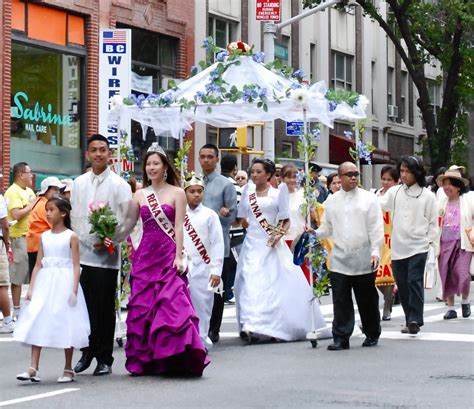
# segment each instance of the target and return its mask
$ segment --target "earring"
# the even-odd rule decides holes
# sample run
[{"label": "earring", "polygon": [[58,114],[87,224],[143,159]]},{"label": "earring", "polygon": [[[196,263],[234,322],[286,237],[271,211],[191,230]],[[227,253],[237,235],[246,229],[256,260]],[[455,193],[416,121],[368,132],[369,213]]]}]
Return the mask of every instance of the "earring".
[{"label": "earring", "polygon": [[167,171],[168,170],[165,170],[164,175],[164,180],[166,181],[168,176]]}]

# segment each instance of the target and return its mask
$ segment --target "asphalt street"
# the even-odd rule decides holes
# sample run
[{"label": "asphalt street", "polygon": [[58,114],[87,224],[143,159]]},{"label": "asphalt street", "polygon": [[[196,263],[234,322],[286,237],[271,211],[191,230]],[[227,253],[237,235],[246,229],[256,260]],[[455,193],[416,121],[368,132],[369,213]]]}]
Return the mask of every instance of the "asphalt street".
[{"label": "asphalt street", "polygon": [[[395,306],[391,321],[382,323],[383,331],[379,346],[372,348],[361,348],[363,336],[357,328],[351,340],[351,350],[332,352],[325,350],[331,340],[321,340],[315,350],[308,342],[244,345],[237,335],[235,306],[226,306],[221,340],[210,352],[211,363],[201,379],[192,379],[157,377],[131,377],[124,368],[124,350],[116,345],[113,375],[105,377],[92,377],[93,366],[84,374],[78,375],[75,382],[64,385],[57,384],[56,380],[63,368],[63,351],[48,349],[43,352],[40,368],[42,383],[18,382],[14,377],[29,366],[29,348],[11,341],[11,335],[0,335],[0,407],[45,409],[56,408],[218,408],[327,408],[331,409],[348,408],[469,408],[474,406],[474,318],[444,321],[445,303],[436,302],[434,291],[426,291],[425,325],[416,337],[399,333],[403,323],[401,306]],[[322,311],[329,325],[332,318],[332,308],[330,296],[322,299]]]}]

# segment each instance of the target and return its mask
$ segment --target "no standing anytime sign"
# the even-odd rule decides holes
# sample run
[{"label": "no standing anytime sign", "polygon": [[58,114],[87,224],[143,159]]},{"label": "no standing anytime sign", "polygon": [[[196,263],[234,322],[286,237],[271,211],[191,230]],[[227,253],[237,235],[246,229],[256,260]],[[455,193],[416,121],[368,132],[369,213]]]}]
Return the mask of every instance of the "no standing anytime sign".
[{"label": "no standing anytime sign", "polygon": [[256,5],[256,21],[280,21],[280,1],[263,1],[257,0]]}]

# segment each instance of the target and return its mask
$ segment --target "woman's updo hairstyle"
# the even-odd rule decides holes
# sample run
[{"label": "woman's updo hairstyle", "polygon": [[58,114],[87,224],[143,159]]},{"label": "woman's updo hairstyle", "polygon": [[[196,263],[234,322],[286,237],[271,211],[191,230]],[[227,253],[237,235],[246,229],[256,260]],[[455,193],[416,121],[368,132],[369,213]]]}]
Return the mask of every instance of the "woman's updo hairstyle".
[{"label": "woman's updo hairstyle", "polygon": [[264,159],[257,158],[253,159],[251,167],[252,167],[256,164],[261,164],[263,167],[265,171],[269,175],[267,179],[270,180],[273,175],[275,174],[276,170],[276,168],[274,162],[269,159]]}]

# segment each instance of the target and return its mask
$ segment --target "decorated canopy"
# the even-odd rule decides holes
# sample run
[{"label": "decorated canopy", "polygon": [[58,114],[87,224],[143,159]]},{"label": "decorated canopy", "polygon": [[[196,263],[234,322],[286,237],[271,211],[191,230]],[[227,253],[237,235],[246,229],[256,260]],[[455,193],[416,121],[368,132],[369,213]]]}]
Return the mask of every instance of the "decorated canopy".
[{"label": "decorated canopy", "polygon": [[365,111],[368,101],[364,96],[349,92],[328,90],[324,82],[309,84],[302,81],[302,71],[285,68],[275,69],[275,65],[263,64],[263,53],[254,53],[249,49],[243,50],[238,49],[217,53],[217,62],[188,79],[158,95],[121,97],[117,96],[111,98],[112,108],[110,116],[111,121],[125,130],[131,119],[139,122],[144,126],[153,127],[156,135],[167,133],[178,139],[196,121],[202,122],[218,127],[236,127],[258,122],[271,121],[277,119],[288,121],[315,121],[331,127],[335,118],[354,120],[365,118]]}]

